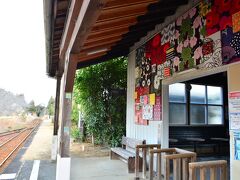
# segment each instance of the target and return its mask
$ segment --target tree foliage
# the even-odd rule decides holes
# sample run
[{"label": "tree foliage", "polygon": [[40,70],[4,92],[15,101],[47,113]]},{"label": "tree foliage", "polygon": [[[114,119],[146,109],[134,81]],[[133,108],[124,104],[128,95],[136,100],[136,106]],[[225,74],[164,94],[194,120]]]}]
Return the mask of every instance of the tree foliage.
[{"label": "tree foliage", "polygon": [[32,102],[31,100],[26,109],[26,111],[33,114],[36,113],[36,108],[35,103],[32,99]]},{"label": "tree foliage", "polygon": [[95,142],[102,143],[107,143],[113,146],[117,146],[120,141],[123,134],[124,136],[126,122],[125,118],[126,110],[126,97],[127,73],[127,61],[125,57],[121,57],[116,59],[106,62],[92,66],[77,71],[76,76],[74,88],[74,100],[76,104],[80,104],[81,110],[83,113],[85,125],[88,134],[94,136]]},{"label": "tree foliage", "polygon": [[40,105],[35,105],[35,102],[32,100],[28,105],[26,109],[27,112],[32,114],[33,116],[34,114],[37,115],[39,117],[43,115],[45,111],[45,107],[43,105],[39,104]]},{"label": "tree foliage", "polygon": [[52,96],[51,96],[48,102],[47,109],[47,111],[48,115],[53,116],[54,114],[55,100]]}]

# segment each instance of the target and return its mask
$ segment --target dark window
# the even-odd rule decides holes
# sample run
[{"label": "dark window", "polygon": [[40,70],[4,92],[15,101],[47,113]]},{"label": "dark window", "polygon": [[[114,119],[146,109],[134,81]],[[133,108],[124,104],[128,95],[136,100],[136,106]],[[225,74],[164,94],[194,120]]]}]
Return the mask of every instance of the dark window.
[{"label": "dark window", "polygon": [[[192,85],[181,83],[177,83],[169,86],[169,105],[170,109],[169,113],[170,119],[170,125],[219,125],[223,124],[223,96],[222,87],[211,86],[191,84]],[[187,87],[189,87],[190,92],[187,91]]]}]

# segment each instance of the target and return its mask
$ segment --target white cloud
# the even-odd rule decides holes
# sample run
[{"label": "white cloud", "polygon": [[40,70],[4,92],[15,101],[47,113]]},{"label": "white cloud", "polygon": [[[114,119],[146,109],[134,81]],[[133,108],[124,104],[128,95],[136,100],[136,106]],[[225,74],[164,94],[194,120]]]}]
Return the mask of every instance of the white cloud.
[{"label": "white cloud", "polygon": [[47,104],[50,96],[55,96],[55,88],[56,80],[48,78],[46,74],[45,38],[44,33],[43,8],[42,0],[12,0],[8,1],[2,1],[0,8],[0,20],[1,24],[0,31],[0,88],[3,88],[14,93],[23,93],[25,96],[28,102],[33,99],[37,105],[41,103]]}]

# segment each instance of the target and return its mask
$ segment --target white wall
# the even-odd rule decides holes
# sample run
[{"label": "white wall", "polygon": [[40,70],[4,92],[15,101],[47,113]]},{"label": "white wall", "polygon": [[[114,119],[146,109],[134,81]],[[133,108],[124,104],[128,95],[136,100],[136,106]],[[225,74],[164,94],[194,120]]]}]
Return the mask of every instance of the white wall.
[{"label": "white wall", "polygon": [[160,121],[149,121],[149,125],[147,126],[139,125],[135,124],[135,105],[134,107],[135,102],[134,98],[135,86],[135,51],[133,51],[129,54],[128,61],[128,65],[127,94],[127,108],[126,117],[127,115],[126,121],[127,119],[126,126],[126,133],[127,137],[129,137],[139,139],[145,139],[147,143],[160,143],[160,138],[158,132],[159,127],[161,123]]}]

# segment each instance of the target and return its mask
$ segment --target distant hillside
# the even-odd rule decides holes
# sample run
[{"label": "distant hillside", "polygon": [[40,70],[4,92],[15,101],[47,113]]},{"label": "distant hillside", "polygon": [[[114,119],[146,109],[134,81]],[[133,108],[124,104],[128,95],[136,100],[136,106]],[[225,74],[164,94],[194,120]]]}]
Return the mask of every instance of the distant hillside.
[{"label": "distant hillside", "polygon": [[3,116],[16,115],[23,111],[27,104],[26,102],[23,94],[15,95],[12,92],[6,91],[5,90],[0,88],[0,116]]}]

